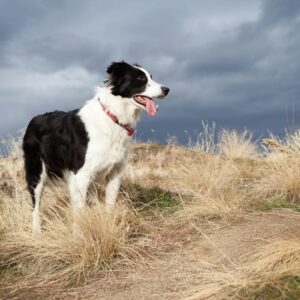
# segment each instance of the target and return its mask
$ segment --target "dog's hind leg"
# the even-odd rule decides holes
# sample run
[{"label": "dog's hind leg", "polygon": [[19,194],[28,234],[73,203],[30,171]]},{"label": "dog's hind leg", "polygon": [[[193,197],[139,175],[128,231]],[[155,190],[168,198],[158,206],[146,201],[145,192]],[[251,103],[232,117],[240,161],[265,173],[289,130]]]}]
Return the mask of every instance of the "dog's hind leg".
[{"label": "dog's hind leg", "polygon": [[40,210],[40,201],[42,192],[46,177],[47,177],[46,172],[45,166],[41,159],[39,155],[39,151],[37,151],[36,147],[31,147],[27,144],[24,145],[24,150],[25,168],[27,185],[32,198],[33,209],[32,218],[32,231],[35,233],[41,233]]},{"label": "dog's hind leg", "polygon": [[34,193],[33,198],[34,196],[35,202],[34,207],[32,215],[32,229],[33,233],[40,233],[41,231],[40,211],[40,204],[41,196],[45,181],[47,176],[46,173],[46,169],[44,163],[42,163],[42,172],[40,176],[40,179],[38,183],[34,189]]}]

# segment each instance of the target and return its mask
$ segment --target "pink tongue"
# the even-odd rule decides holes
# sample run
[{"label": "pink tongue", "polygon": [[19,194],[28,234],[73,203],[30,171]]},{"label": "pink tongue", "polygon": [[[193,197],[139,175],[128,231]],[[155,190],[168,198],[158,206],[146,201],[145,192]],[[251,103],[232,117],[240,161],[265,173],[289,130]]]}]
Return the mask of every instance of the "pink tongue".
[{"label": "pink tongue", "polygon": [[146,110],[148,114],[148,115],[152,116],[156,116],[155,115],[157,111],[156,105],[154,101],[148,98],[144,98],[146,102]]}]

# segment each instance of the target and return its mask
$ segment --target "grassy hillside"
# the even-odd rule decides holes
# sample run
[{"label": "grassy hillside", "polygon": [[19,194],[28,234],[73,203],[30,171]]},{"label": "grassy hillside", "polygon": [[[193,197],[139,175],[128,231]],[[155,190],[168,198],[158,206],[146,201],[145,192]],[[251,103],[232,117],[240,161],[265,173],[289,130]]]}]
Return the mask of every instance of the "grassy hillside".
[{"label": "grassy hillside", "polygon": [[198,143],[185,147],[174,144],[163,146],[152,143],[136,143],[131,146],[130,155],[117,206],[113,212],[107,214],[103,207],[103,187],[99,177],[90,188],[87,208],[76,217],[80,230],[75,236],[72,232],[72,221],[66,187],[63,182],[49,182],[42,197],[42,235],[31,234],[31,201],[25,186],[22,155],[16,146],[9,157],[0,159],[0,296],[8,299],[21,298],[32,299],[45,298],[68,299],[76,297],[82,299],[212,299],[300,299],[300,200],[300,135],[296,133],[281,141],[274,139],[265,140],[258,144],[251,142],[251,134],[222,131],[218,146],[207,136],[199,138]]}]

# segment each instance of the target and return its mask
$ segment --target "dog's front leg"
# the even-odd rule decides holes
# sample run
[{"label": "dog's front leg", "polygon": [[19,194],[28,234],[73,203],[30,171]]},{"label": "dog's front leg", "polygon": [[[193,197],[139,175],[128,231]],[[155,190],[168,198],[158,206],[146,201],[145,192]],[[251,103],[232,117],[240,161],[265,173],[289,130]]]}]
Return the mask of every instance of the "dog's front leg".
[{"label": "dog's front leg", "polygon": [[122,172],[120,169],[116,172],[116,171],[111,174],[111,175],[107,177],[107,182],[105,199],[106,209],[109,211],[113,208],[116,202],[117,197],[121,182]]},{"label": "dog's front leg", "polygon": [[90,182],[90,178],[87,176],[82,175],[79,171],[77,174],[71,174],[68,181],[69,191],[72,205],[75,211],[81,210],[84,207],[86,200],[88,186]]},{"label": "dog's front leg", "polygon": [[80,227],[78,222],[78,218],[82,209],[84,208],[86,201],[87,192],[88,186],[90,182],[89,177],[85,176],[79,172],[76,174],[72,173],[69,178],[68,181],[69,192],[71,200],[73,211],[73,222],[72,226],[73,234],[76,236],[81,236],[81,232]]}]

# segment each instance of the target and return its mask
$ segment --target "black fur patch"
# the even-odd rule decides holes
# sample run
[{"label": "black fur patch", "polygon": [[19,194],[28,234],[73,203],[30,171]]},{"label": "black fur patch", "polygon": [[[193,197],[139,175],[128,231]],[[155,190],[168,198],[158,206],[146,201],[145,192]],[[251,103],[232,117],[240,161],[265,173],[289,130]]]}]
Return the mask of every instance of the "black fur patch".
[{"label": "black fur patch", "polygon": [[83,166],[85,160],[85,156],[89,139],[84,124],[81,119],[77,114],[78,110],[68,112],[57,111],[36,116],[30,122],[28,126],[23,140],[23,144],[26,178],[29,190],[32,196],[34,204],[34,189],[39,181],[42,170],[42,161],[45,163],[46,169],[49,176],[63,177],[63,170],[69,170],[75,173]]},{"label": "black fur patch", "polygon": [[107,72],[109,76],[108,80],[105,82],[112,87],[112,94],[118,96],[129,98],[133,96],[144,92],[146,88],[148,81],[146,74],[141,70],[125,62],[114,62],[107,68]]}]

